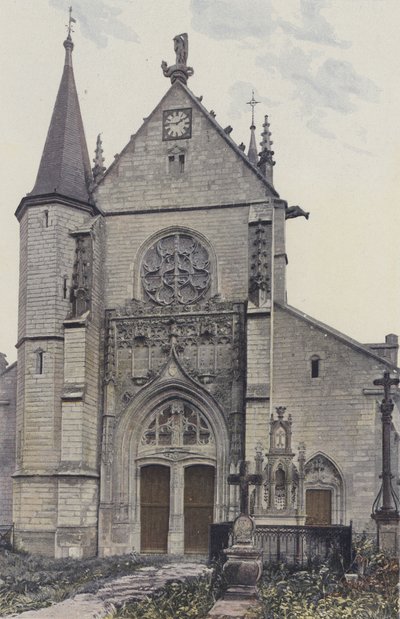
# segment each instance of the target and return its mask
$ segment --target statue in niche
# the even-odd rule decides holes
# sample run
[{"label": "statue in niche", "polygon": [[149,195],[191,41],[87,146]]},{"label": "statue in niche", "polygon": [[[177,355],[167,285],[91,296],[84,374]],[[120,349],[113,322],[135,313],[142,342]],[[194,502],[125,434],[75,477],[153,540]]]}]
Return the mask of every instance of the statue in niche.
[{"label": "statue in niche", "polygon": [[286,440],[286,433],[285,431],[281,426],[277,431],[275,435],[275,444],[276,448],[283,449],[285,448]]}]

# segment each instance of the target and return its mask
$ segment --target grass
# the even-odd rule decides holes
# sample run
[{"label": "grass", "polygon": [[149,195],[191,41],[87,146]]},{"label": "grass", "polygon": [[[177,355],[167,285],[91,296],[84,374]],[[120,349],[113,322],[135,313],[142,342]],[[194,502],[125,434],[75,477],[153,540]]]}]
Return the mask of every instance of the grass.
[{"label": "grass", "polygon": [[[339,560],[329,564],[314,564],[311,570],[295,570],[283,564],[265,566],[259,586],[261,609],[248,612],[247,619],[397,619],[399,610],[398,562],[376,551],[369,542],[363,542],[355,548],[356,557],[364,557],[364,576],[355,581],[347,582]],[[18,553],[5,552],[0,554],[0,616],[8,613],[40,608],[62,600],[79,592],[94,592],[108,579],[131,573],[143,565],[158,565],[168,560],[167,556],[145,557],[135,554],[99,559],[75,560],[71,559],[57,560]],[[221,565],[216,565],[212,578],[206,577],[189,581],[169,584],[151,598],[111,610],[107,619],[204,619],[214,603],[220,596],[225,586]]]},{"label": "grass", "polygon": [[102,558],[94,558],[81,560],[75,559],[51,559],[25,553],[15,553],[2,550],[0,554],[0,616],[14,612],[22,612],[26,610],[38,609],[63,600],[79,592],[95,592],[105,580],[132,573],[141,566],[166,563],[166,556],[148,558],[135,554]]},{"label": "grass", "polygon": [[121,608],[111,612],[105,619],[204,619],[215,602],[220,595],[224,585],[220,567],[216,567],[212,578],[203,577],[186,582],[170,583],[155,596],[151,598],[146,598],[144,601],[125,605]]}]

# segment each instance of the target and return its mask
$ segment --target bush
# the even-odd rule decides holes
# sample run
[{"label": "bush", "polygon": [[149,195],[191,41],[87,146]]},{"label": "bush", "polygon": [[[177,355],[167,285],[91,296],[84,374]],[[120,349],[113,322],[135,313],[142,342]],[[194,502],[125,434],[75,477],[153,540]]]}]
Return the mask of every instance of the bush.
[{"label": "bush", "polygon": [[294,572],[284,565],[273,566],[265,568],[259,588],[262,608],[248,613],[248,619],[394,619],[398,618],[398,565],[395,560],[386,558],[382,553],[375,553],[372,548],[368,555],[368,564],[365,576],[355,581],[347,582],[345,578],[326,565],[315,566],[311,571],[300,571]]}]

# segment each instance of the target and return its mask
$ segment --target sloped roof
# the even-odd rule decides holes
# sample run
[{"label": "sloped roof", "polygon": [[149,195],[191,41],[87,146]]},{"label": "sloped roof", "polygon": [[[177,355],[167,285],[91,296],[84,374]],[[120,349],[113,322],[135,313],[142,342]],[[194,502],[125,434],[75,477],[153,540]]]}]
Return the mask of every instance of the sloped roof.
[{"label": "sloped roof", "polygon": [[29,195],[34,196],[55,193],[87,202],[89,198],[89,185],[91,181],[91,171],[90,164],[72,65],[72,56],[73,44],[69,35],[64,45],[66,51],[64,68],[47,136],[34,188]]},{"label": "sloped roof", "polygon": [[289,305],[275,302],[275,305],[279,308],[289,313],[295,317],[315,327],[319,330],[331,336],[354,349],[355,350],[360,353],[370,357],[395,371],[400,372],[400,369],[388,360],[375,353],[370,349],[352,338],[329,326],[299,310]]}]

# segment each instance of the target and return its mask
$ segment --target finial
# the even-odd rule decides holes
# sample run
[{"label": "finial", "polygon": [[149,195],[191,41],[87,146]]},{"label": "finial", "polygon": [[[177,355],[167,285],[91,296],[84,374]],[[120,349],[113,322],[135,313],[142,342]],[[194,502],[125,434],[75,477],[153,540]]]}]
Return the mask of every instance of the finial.
[{"label": "finial", "polygon": [[67,37],[63,44],[66,50],[65,65],[68,66],[72,66],[72,58],[71,54],[74,47],[72,40],[71,35],[74,31],[73,30],[72,24],[77,22],[72,15],[72,5],[69,8],[69,17],[68,24],[66,24],[67,32]]},{"label": "finial", "polygon": [[248,158],[255,166],[258,162],[258,156],[255,135],[254,112],[254,108],[259,102],[255,100],[254,95],[254,91],[253,89],[251,100],[247,104],[251,106],[252,110],[252,123],[250,127],[251,132],[250,141],[248,152]]},{"label": "finial", "polygon": [[285,415],[286,407],[282,406],[278,406],[277,408],[276,406],[276,411],[279,419],[283,419],[284,413]]},{"label": "finial", "polygon": [[275,165],[275,161],[273,159],[274,152],[271,147],[273,143],[271,139],[271,133],[269,129],[270,125],[268,119],[268,115],[265,115],[264,118],[262,137],[262,141],[260,145],[262,149],[259,154],[260,158],[258,164],[257,164],[261,171],[271,184],[273,184],[273,166]]},{"label": "finial", "polygon": [[254,95],[254,90],[252,90],[252,96],[251,100],[246,103],[251,106],[252,110],[252,123],[250,128],[251,128],[255,129],[254,120],[254,109],[255,107],[259,102],[255,100]]},{"label": "finial", "polygon": [[102,145],[101,134],[98,134],[96,143],[95,156],[93,160],[94,164],[96,165],[92,168],[94,184],[95,182],[97,184],[102,177],[106,169],[104,165],[104,161]]},{"label": "finial", "polygon": [[67,38],[71,38],[71,33],[73,33],[74,32],[72,24],[77,22],[76,21],[75,18],[72,17],[72,6],[70,6],[69,9],[69,20],[67,26],[66,24],[67,32]]},{"label": "finial", "polygon": [[194,72],[192,67],[187,66],[188,48],[188,37],[187,32],[174,36],[174,49],[176,56],[176,65],[168,66],[167,62],[163,60],[161,66],[164,76],[169,77],[173,84],[177,79],[186,85],[188,79]]}]

